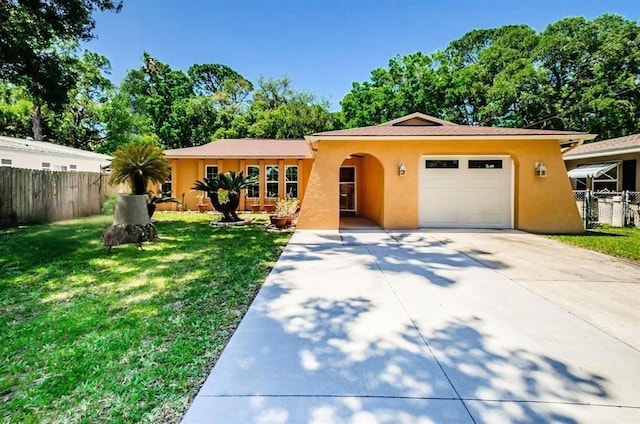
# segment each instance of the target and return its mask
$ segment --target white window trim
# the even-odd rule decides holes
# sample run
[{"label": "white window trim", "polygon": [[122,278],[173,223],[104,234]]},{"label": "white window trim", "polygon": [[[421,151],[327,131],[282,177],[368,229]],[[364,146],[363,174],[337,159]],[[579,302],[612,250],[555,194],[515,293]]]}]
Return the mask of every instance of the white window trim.
[{"label": "white window trim", "polygon": [[250,176],[249,172],[249,168],[257,168],[258,170],[258,181],[256,185],[257,187],[258,196],[256,197],[250,197],[248,194],[248,187],[247,190],[247,198],[250,199],[259,199],[260,191],[260,187],[259,189],[260,183],[260,165],[246,165],[245,174],[246,178]]},{"label": "white window trim", "polygon": [[[265,168],[265,198],[270,199],[276,199],[279,197],[280,181],[280,172],[279,165],[266,165]],[[269,175],[268,168],[276,168],[278,171],[278,179],[274,181],[270,181],[269,179]],[[273,184],[277,184],[278,190],[275,194],[275,196],[269,196],[270,193],[268,189],[270,183]]]},{"label": "white window trim", "polygon": [[[591,185],[592,191],[596,191],[595,187],[596,183],[616,183],[616,189],[612,191],[618,192],[620,184],[621,164],[618,164],[618,166],[596,178],[592,178]],[[608,173],[615,170],[617,176],[614,178]],[[598,190],[603,192],[604,190]],[[613,190],[608,190],[611,191]]]},{"label": "white window trim", "polygon": [[[204,171],[204,175],[207,179],[208,172],[208,168],[215,168],[215,173],[218,174],[219,174],[219,165],[205,165]],[[204,192],[204,198],[206,198],[208,199],[209,197],[207,192]]]},{"label": "white window trim", "polygon": [[[285,197],[289,198],[288,197],[288,194],[287,185],[291,184],[295,184],[296,186],[296,191],[298,194],[298,196],[294,197],[297,199],[299,196],[299,168],[298,165],[285,165]],[[296,179],[297,180],[293,181],[288,180],[287,175],[287,170],[290,168],[296,168]]]},{"label": "white window trim", "polygon": [[161,196],[163,195],[161,194],[167,193],[163,190],[163,186],[167,183],[171,185],[171,189],[169,192],[169,197],[174,197],[173,192],[174,188],[172,180],[172,173],[173,171],[171,166],[169,166],[169,174],[167,178],[160,186]]}]

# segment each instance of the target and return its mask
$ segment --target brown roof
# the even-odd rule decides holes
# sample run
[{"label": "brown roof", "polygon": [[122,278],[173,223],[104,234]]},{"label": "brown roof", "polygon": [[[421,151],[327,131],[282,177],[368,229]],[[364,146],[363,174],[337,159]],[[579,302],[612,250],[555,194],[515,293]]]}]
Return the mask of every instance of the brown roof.
[{"label": "brown roof", "polygon": [[166,150],[163,152],[167,158],[312,158],[313,156],[310,148],[307,142],[303,140],[261,139],[222,139],[203,145],[194,147]]},{"label": "brown roof", "polygon": [[640,150],[640,133],[607,140],[583,144],[564,155],[565,159],[570,159],[578,156],[582,157],[595,156],[601,156],[607,154],[623,153],[629,150]]},{"label": "brown roof", "polygon": [[504,128],[460,125],[419,113],[415,113],[398,119],[381,124],[373,126],[323,132],[313,134],[313,136],[346,136],[350,137],[371,136],[399,136],[418,137],[433,136],[437,137],[472,136],[554,136],[588,135],[580,132],[552,130]]}]

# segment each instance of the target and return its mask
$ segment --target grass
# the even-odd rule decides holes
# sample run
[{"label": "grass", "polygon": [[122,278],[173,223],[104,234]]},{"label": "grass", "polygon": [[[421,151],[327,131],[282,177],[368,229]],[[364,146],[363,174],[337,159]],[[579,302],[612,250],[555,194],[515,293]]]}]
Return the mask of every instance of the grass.
[{"label": "grass", "polygon": [[604,227],[599,229],[589,230],[584,235],[557,235],[549,237],[566,243],[596,251],[624,258],[635,260],[640,260],[640,228],[626,228]]},{"label": "grass", "polygon": [[218,228],[209,226],[211,214],[158,213],[154,216],[161,240],[144,245],[144,253],[132,245],[117,246],[109,256],[100,241],[101,232],[113,221],[110,217],[99,216],[45,225],[0,230],[0,417],[6,422],[177,422],[230,337],[289,238],[291,234],[267,232],[263,220],[246,227]]}]

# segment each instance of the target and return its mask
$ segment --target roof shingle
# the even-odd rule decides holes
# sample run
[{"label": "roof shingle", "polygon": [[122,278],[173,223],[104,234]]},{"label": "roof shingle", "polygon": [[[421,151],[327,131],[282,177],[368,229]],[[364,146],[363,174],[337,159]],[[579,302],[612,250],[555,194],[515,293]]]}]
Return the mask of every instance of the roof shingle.
[{"label": "roof shingle", "polygon": [[579,156],[584,156],[592,154],[617,153],[632,149],[640,149],[640,134],[634,134],[626,136],[607,140],[583,144],[564,155],[565,159],[570,159]]},{"label": "roof shingle", "polygon": [[580,132],[570,131],[492,127],[460,125],[421,113],[414,113],[379,125],[356,128],[337,130],[317,133],[312,136],[344,136],[348,137],[375,136],[387,137],[391,136],[406,137],[436,137],[485,136],[555,136],[588,135]]},{"label": "roof shingle", "polygon": [[378,125],[373,126],[323,132],[312,134],[315,136],[346,136],[350,137],[371,136],[393,136],[410,137],[414,136],[418,137],[431,136],[504,136],[531,136],[535,135],[546,136],[558,136],[585,135],[585,133],[572,131],[508,128],[456,125],[444,125],[440,126],[432,125],[418,126],[414,125],[408,126],[398,126]]},{"label": "roof shingle", "polygon": [[164,153],[167,158],[204,158],[208,157],[213,158],[312,158],[313,156],[308,143],[304,140],[260,139],[221,139],[204,145],[186,148],[165,150]]},{"label": "roof shingle", "polygon": [[111,156],[61,145],[49,142],[23,139],[3,136],[0,136],[0,148],[4,149],[43,154],[59,155],[71,157],[84,158],[107,161],[111,159]]}]

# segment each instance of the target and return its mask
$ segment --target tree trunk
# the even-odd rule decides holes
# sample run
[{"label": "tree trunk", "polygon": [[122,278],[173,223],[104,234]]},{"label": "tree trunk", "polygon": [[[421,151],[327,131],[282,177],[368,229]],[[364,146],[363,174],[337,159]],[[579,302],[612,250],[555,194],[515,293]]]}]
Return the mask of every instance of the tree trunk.
[{"label": "tree trunk", "polygon": [[41,105],[36,103],[34,105],[31,117],[32,119],[32,125],[33,139],[36,141],[42,141],[43,139],[42,128],[42,124]]}]

